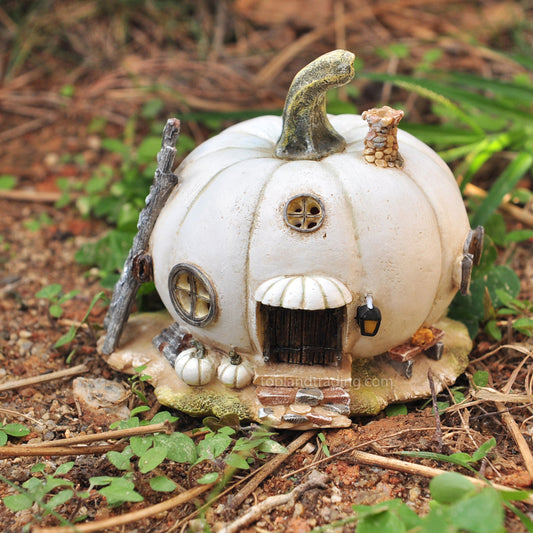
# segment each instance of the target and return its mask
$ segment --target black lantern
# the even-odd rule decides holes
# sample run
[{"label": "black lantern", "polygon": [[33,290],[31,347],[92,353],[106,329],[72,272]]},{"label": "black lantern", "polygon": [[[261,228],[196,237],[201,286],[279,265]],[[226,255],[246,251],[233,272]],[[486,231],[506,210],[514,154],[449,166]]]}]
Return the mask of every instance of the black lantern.
[{"label": "black lantern", "polygon": [[371,296],[367,296],[365,305],[359,306],[357,309],[356,320],[360,328],[361,334],[364,336],[374,336],[378,333],[381,322],[381,313],[379,309],[373,305]]}]

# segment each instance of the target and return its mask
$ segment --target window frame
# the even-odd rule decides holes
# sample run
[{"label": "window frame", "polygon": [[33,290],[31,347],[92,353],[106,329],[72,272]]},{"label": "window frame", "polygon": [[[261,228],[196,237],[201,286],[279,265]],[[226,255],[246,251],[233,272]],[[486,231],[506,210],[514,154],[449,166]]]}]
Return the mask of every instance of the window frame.
[{"label": "window frame", "polygon": [[[303,233],[310,233],[319,229],[323,223],[326,215],[324,205],[321,199],[314,194],[306,193],[302,193],[289,198],[284,207],[283,215],[285,223],[293,230]],[[316,225],[311,228],[305,227],[299,227],[291,223],[289,219],[298,217],[302,219],[302,226],[309,219],[316,221]],[[301,198],[304,205],[304,211],[301,213],[293,212],[289,211],[290,206],[294,201]],[[320,210],[318,214],[309,213],[306,207],[307,199],[311,199],[319,206]]]},{"label": "window frame", "polygon": [[[215,291],[213,285],[207,276],[196,266],[185,263],[179,263],[174,266],[170,272],[168,278],[168,286],[170,298],[174,308],[180,318],[190,325],[200,327],[204,327],[214,320],[217,310],[217,300]],[[188,274],[189,291],[182,289],[189,293],[189,297],[192,299],[191,312],[185,310],[178,297],[176,287],[177,289],[176,281],[181,274]],[[194,316],[194,305],[198,297],[209,304],[209,309],[208,313],[200,318]],[[202,284],[208,295],[208,299],[199,295],[198,286],[198,281]]]}]

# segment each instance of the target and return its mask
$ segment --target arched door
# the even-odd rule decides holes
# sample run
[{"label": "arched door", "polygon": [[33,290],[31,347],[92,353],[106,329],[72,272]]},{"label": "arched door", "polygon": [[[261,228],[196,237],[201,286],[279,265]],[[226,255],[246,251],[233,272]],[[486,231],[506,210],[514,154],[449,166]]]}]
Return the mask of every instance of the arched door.
[{"label": "arched door", "polygon": [[330,309],[313,310],[291,309],[279,307],[260,305],[260,311],[264,318],[264,360],[271,363],[283,363],[313,365],[337,365],[342,358],[342,326],[345,314],[345,307]]}]

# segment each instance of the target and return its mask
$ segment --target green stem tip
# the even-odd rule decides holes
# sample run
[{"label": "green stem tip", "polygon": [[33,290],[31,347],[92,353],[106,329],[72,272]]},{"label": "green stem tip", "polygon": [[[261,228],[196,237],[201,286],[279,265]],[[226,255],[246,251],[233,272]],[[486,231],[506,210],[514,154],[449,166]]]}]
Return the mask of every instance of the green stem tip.
[{"label": "green stem tip", "polygon": [[289,89],[284,107],[282,132],[276,146],[276,157],[292,160],[300,159],[309,160],[319,160],[331,154],[343,151],[346,145],[345,139],[334,129],[328,119],[326,111],[326,93],[329,89],[342,86],[350,82],[354,76],[354,54],[345,50],[335,50],[319,57],[297,73]]}]

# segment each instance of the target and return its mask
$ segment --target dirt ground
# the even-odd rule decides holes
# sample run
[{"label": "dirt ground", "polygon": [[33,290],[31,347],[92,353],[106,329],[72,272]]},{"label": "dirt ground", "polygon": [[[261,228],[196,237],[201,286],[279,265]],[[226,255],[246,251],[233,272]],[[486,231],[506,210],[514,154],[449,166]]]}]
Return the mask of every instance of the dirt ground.
[{"label": "dirt ground", "polygon": [[[55,179],[65,177],[73,182],[86,180],[103,161],[118,169],[119,160],[100,146],[103,137],[121,137],[131,116],[138,113],[145,102],[157,96],[165,103],[158,119],[214,110],[229,112],[280,109],[293,74],[315,56],[338,47],[356,51],[368,71],[409,73],[422,59],[426,51],[437,48],[443,52],[438,67],[506,79],[526,71],[499,53],[515,50],[517,43],[533,47],[533,4],[519,1],[449,1],[403,0],[395,2],[241,0],[178,2],[165,13],[151,2],[140,2],[138,9],[127,9],[122,2],[68,2],[17,3],[9,0],[0,7],[0,173],[18,177],[14,191],[0,191],[0,384],[85,363],[88,377],[101,377],[126,384],[126,377],[111,370],[96,354],[96,340],[101,334],[106,308],[99,303],[89,317],[90,329],[83,327],[71,345],[55,350],[53,344],[84,316],[92,298],[101,288],[95,276],[74,261],[74,254],[83,243],[97,240],[108,229],[104,221],[83,218],[72,204],[58,209],[54,204],[60,195]],[[349,453],[313,465],[325,457],[316,435],[276,470],[235,510],[229,509],[229,495],[217,501],[206,515],[215,531],[267,497],[293,490],[314,468],[328,475],[327,488],[310,490],[293,506],[279,507],[266,514],[246,531],[304,532],[352,514],[351,504],[369,504],[400,497],[419,513],[428,512],[428,478],[360,463]],[[471,452],[493,436],[498,441],[495,451],[482,467],[487,478],[511,487],[531,487],[532,481],[511,430],[492,400],[476,401],[467,395],[467,407],[448,409],[442,416],[444,453]],[[32,432],[18,444],[46,441],[107,430],[107,421],[83,413],[73,397],[71,378],[0,391],[2,421],[25,423]],[[408,415],[355,419],[350,429],[323,431],[332,454],[357,445],[360,450],[391,457],[400,450],[436,451],[435,420],[428,407],[410,405]],[[531,340],[511,330],[499,344],[480,333],[475,343],[468,372],[457,381],[468,393],[468,378],[477,370],[488,370],[492,387],[500,392],[512,378],[514,394],[532,394]],[[68,459],[76,462],[70,478],[83,489],[91,476],[117,474],[102,455],[82,455],[74,457],[18,457],[0,460],[0,474],[13,482],[28,479],[30,466],[40,460],[51,469]],[[163,500],[167,496],[153,492],[139,474],[136,480],[146,501],[111,510],[97,493],[82,502],[72,502],[59,509],[65,518],[84,514],[92,521],[142,508]],[[128,531],[158,532],[184,531],[195,505],[190,503],[127,526]],[[522,298],[533,300],[532,241],[501,251],[522,279]],[[378,103],[393,103],[406,95],[367,81],[357,81],[356,106],[362,111]],[[35,293],[53,283],[61,284],[65,292],[79,288],[79,295],[65,303],[63,316],[57,320],[48,314],[48,303]],[[529,448],[533,434],[531,403],[524,402],[510,406],[509,412]],[[13,513],[0,504],[0,529],[14,533],[32,521],[33,510]],[[195,480],[182,464],[165,465],[163,472],[187,490]],[[436,121],[426,103],[416,99],[409,109],[409,121]],[[183,121],[183,131],[199,144],[209,134],[205,127],[192,119]],[[401,61],[379,51],[398,44],[407,45],[411,55]],[[182,415],[178,428],[198,428],[201,422]],[[140,141],[150,128],[140,117],[134,139]],[[278,440],[288,446],[298,434],[281,430]],[[523,531],[515,516],[508,515],[508,531]],[[452,466],[428,460],[412,460],[424,465],[448,469]],[[0,482],[0,498],[13,492],[7,484]],[[96,118],[105,120],[97,134],[90,127]],[[40,525],[58,525],[55,517],[47,517]],[[481,186],[491,185],[489,168]],[[22,17],[22,10],[32,8],[32,16]],[[524,512],[533,514],[533,508],[519,505]],[[509,230],[518,223],[509,217]]]}]

